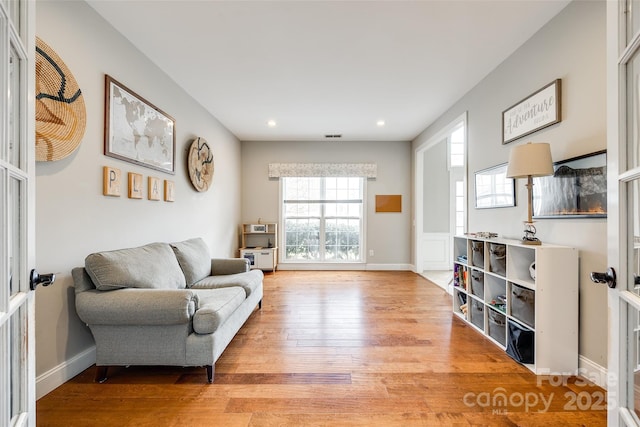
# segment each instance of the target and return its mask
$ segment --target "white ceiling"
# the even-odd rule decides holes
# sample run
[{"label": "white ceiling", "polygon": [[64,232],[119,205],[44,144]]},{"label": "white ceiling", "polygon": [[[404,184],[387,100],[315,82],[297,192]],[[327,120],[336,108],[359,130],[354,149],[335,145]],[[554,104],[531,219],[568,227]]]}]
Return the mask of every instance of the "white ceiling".
[{"label": "white ceiling", "polygon": [[[323,140],[325,134],[341,134],[343,140],[411,141],[568,4],[569,0],[517,0],[373,1],[212,1],[158,0],[148,1],[88,0],[89,4],[241,140]],[[272,128],[265,123],[271,119],[278,123]],[[385,126],[377,127],[376,121],[385,120]],[[170,106],[158,106],[170,113]]]}]

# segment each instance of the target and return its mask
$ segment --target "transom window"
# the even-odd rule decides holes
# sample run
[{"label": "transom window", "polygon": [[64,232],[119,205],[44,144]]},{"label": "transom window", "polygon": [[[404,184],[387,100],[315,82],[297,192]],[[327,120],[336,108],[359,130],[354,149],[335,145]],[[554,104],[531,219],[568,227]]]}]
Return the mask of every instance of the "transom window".
[{"label": "transom window", "polygon": [[464,125],[462,125],[452,132],[450,136],[450,142],[449,146],[450,152],[450,167],[464,167]]},{"label": "transom window", "polygon": [[282,201],[284,244],[284,261],[313,262],[358,262],[362,260],[363,210],[364,179],[360,177],[282,177]]}]

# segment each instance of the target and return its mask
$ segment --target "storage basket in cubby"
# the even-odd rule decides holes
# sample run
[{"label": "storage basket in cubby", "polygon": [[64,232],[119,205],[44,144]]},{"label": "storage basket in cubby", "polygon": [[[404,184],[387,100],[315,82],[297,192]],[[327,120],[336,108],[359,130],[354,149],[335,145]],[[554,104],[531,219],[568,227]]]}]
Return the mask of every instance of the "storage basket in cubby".
[{"label": "storage basket in cubby", "polygon": [[497,274],[505,276],[506,272],[506,246],[503,244],[494,243],[490,243],[489,249],[490,253],[489,259],[490,263],[490,271]]}]

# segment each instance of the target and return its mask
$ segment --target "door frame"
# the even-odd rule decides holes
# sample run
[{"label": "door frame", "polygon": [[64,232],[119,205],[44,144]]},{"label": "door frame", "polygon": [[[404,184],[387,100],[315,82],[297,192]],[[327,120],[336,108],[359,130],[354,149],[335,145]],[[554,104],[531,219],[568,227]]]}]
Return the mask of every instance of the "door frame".
[{"label": "door frame", "polygon": [[[414,273],[421,273],[424,269],[424,258],[425,250],[423,242],[424,226],[423,222],[424,214],[424,154],[444,139],[449,137],[452,131],[462,122],[465,130],[464,151],[464,197],[466,206],[464,224],[467,229],[468,214],[467,189],[468,153],[468,123],[467,118],[468,114],[465,110],[465,112],[451,121],[435,134],[422,143],[418,144],[414,152],[415,165],[414,182],[414,217],[413,221],[414,227]],[[451,235],[449,247],[452,248],[453,235]]]}]

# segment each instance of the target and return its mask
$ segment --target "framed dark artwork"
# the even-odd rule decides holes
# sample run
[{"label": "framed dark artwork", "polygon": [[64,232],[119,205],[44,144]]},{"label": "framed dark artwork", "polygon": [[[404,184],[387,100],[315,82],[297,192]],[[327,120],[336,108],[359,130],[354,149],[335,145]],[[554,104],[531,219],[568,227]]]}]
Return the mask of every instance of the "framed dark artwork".
[{"label": "framed dark artwork", "polygon": [[505,110],[502,114],[502,144],[506,144],[561,121],[561,79],[555,80],[519,102]]},{"label": "framed dark artwork", "polygon": [[106,74],[105,83],[105,131],[104,154],[108,156],[172,174],[175,174],[175,120],[170,116]]},{"label": "framed dark artwork", "polygon": [[478,209],[498,208],[505,207],[511,207],[516,205],[515,186],[515,180],[506,176],[507,168],[507,163],[506,163],[475,172],[475,207]]},{"label": "framed dark artwork", "polygon": [[607,187],[606,150],[589,154],[554,163],[554,172],[552,176],[534,178],[533,197],[533,218],[607,218]]}]

